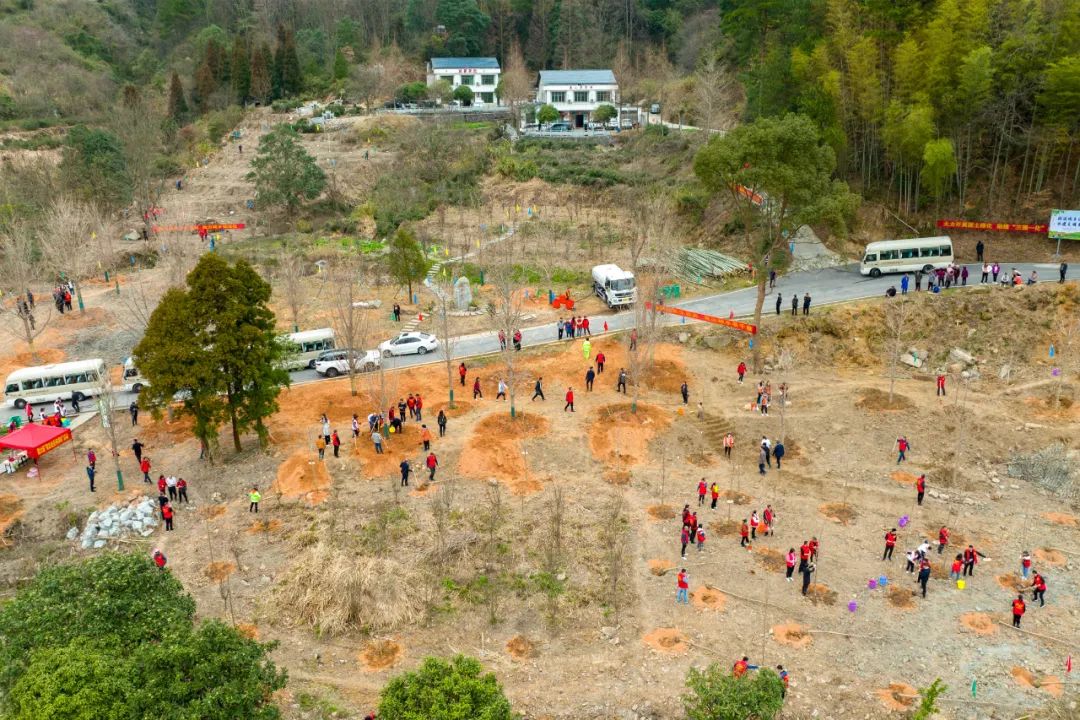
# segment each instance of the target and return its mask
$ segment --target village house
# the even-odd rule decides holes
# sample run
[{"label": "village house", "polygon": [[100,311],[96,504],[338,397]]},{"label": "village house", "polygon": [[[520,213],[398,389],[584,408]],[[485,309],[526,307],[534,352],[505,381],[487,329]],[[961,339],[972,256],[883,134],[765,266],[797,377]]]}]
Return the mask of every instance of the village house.
[{"label": "village house", "polygon": [[454,89],[462,85],[470,87],[474,94],[473,104],[479,106],[500,105],[496,93],[501,71],[498,60],[492,57],[443,57],[430,59],[427,68],[427,86],[434,86],[442,80],[447,80]]},{"label": "village house", "polygon": [[559,113],[561,118],[575,128],[583,128],[593,121],[592,116],[600,105],[607,104],[619,109],[619,90],[617,81],[612,70],[544,70],[539,73],[539,81],[536,98],[537,104],[551,104]]}]

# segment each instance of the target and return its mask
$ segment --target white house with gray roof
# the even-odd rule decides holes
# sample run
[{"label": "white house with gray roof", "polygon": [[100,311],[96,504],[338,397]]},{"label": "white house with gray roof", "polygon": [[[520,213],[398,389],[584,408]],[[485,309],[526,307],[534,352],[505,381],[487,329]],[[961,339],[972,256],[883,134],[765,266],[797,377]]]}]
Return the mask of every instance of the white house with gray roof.
[{"label": "white house with gray roof", "polygon": [[560,114],[561,118],[575,128],[585,127],[592,119],[592,114],[601,104],[609,104],[619,109],[619,90],[617,81],[612,70],[544,70],[539,73],[539,81],[536,100],[538,104],[551,104]]},{"label": "white house with gray roof", "polygon": [[427,85],[432,86],[442,80],[447,80],[454,89],[462,85],[470,86],[474,94],[474,105],[496,105],[500,104],[496,95],[496,88],[500,79],[501,71],[498,59],[491,57],[443,57],[430,59],[427,66]]}]

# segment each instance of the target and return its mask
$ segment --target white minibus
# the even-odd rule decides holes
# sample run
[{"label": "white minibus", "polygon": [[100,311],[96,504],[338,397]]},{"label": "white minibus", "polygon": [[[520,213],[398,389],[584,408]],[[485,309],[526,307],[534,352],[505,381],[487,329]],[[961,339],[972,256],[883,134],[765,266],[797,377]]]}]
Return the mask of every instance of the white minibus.
[{"label": "white minibus", "polygon": [[6,404],[22,409],[29,403],[52,401],[58,397],[79,401],[97,394],[106,378],[106,370],[104,362],[100,359],[59,363],[16,370],[7,377],[4,396]]},{"label": "white minibus", "polygon": [[900,273],[930,270],[951,265],[954,259],[951,237],[946,236],[919,238],[873,242],[867,245],[860,266],[860,274],[878,278],[884,273]]},{"label": "white minibus", "polygon": [[314,329],[288,334],[282,337],[282,341],[286,343],[289,348],[289,353],[283,365],[287,370],[296,370],[304,368],[314,368],[315,361],[322,352],[335,349],[335,332],[330,328]]}]

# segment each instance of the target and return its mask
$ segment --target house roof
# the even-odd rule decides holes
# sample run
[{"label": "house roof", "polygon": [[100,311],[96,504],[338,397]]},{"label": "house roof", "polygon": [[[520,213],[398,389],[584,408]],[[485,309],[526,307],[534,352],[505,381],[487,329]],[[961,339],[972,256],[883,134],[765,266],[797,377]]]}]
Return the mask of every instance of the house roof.
[{"label": "house roof", "polygon": [[493,69],[497,70],[500,68],[498,60],[493,57],[434,57],[430,59],[432,69],[451,69],[462,68],[485,69]]},{"label": "house roof", "polygon": [[610,69],[594,70],[545,70],[540,72],[540,85],[553,84],[618,84],[614,74]]}]

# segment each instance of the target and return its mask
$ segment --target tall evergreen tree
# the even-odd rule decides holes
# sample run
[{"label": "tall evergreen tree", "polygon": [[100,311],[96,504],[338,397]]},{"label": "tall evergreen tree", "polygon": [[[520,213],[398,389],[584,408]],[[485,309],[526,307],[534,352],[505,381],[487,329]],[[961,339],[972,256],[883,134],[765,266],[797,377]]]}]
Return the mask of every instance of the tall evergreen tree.
[{"label": "tall evergreen tree", "polygon": [[239,104],[244,104],[247,100],[251,93],[252,77],[251,59],[248,46],[245,38],[241,36],[234,41],[232,52],[230,73],[233,97]]},{"label": "tall evergreen tree", "polygon": [[223,84],[228,78],[228,66],[224,49],[216,38],[211,38],[207,43],[204,60],[209,66],[212,72],[217,85]]},{"label": "tall evergreen tree", "polygon": [[253,51],[251,62],[250,94],[253,99],[264,104],[270,100],[273,91],[273,87],[269,48],[263,43]]},{"label": "tall evergreen tree", "polygon": [[195,82],[193,93],[193,101],[199,114],[204,114],[209,110],[211,97],[217,89],[218,85],[211,63],[207,57],[196,71]]},{"label": "tall evergreen tree", "polygon": [[285,58],[286,31],[283,24],[279,24],[277,31],[277,43],[274,51],[271,72],[272,98],[276,99],[284,96],[283,87],[283,71],[285,63]]},{"label": "tall evergreen tree", "polygon": [[188,105],[186,100],[182,83],[177,72],[173,71],[170,82],[168,105],[168,116],[179,125],[184,124],[189,111]]},{"label": "tall evergreen tree", "polygon": [[286,30],[284,49],[282,56],[282,93],[286,96],[298,95],[303,87],[303,76],[297,52],[295,37],[291,30]]},{"label": "tall evergreen tree", "polygon": [[349,74],[349,63],[343,51],[340,48],[335,52],[333,68],[333,80],[343,80],[347,78]]}]

